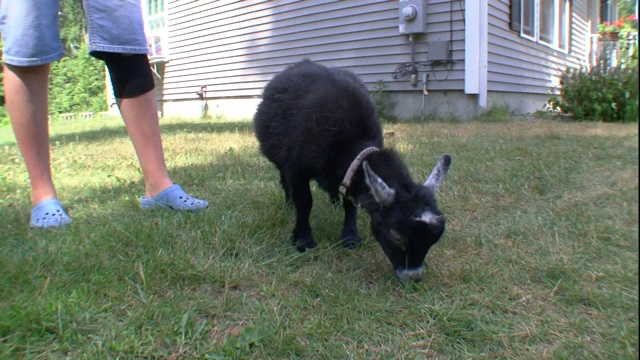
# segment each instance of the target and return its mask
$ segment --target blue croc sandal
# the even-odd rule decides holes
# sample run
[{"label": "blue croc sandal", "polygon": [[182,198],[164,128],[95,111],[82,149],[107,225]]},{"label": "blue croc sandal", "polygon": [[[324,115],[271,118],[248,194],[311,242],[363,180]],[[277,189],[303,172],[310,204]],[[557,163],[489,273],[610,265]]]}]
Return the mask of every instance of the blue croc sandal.
[{"label": "blue croc sandal", "polygon": [[33,228],[54,228],[61,227],[70,223],[71,219],[57,199],[48,199],[42,201],[34,206],[31,212],[30,226]]},{"label": "blue croc sandal", "polygon": [[206,209],[209,206],[207,201],[195,198],[186,193],[179,185],[174,184],[161,192],[153,198],[148,198],[144,196],[140,198],[140,204],[143,209],[149,209],[157,207],[162,207],[177,211],[198,211]]}]

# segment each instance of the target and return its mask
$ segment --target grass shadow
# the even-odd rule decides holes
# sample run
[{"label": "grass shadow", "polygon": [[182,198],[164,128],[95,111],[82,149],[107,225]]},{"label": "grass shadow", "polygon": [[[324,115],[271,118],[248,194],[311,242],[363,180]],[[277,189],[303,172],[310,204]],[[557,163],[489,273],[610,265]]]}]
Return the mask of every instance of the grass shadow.
[{"label": "grass shadow", "polygon": [[[166,120],[162,119],[160,122],[161,132],[164,136],[181,133],[223,134],[227,133],[244,132],[253,132],[253,123],[249,120],[231,121],[225,121],[201,120],[191,121],[179,119],[177,120]],[[103,128],[97,129],[93,128],[84,130],[81,126],[71,130],[58,131],[54,130],[62,124],[53,124],[50,139],[50,143],[66,143],[70,142],[87,143],[94,143],[110,141],[112,139],[123,139],[128,138],[128,133],[123,123],[119,124],[114,124],[114,120],[110,119]],[[0,146],[4,146],[15,145],[15,138],[9,134],[5,134],[0,141]],[[94,119],[95,123],[104,119]],[[9,128],[3,131],[10,132]]]}]

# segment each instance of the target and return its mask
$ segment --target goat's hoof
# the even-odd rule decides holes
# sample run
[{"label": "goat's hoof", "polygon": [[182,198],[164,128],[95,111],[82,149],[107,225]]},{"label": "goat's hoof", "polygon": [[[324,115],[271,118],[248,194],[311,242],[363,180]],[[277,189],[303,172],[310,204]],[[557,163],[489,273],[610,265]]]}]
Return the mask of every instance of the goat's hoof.
[{"label": "goat's hoof", "polygon": [[344,248],[349,249],[355,249],[359,247],[362,242],[362,240],[357,236],[350,236],[342,239],[343,245]]},{"label": "goat's hoof", "polygon": [[293,243],[299,252],[304,252],[309,249],[315,248],[316,244],[312,236],[307,238],[303,238],[293,239]]}]

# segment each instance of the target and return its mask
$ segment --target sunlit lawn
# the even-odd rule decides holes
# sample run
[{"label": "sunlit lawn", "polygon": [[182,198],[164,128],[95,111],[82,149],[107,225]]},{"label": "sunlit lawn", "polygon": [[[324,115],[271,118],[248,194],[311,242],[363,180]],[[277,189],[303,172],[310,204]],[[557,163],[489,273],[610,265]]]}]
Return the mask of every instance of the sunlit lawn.
[{"label": "sunlit lawn", "polygon": [[453,165],[439,193],[440,206],[448,218],[448,231],[428,255],[425,280],[417,284],[398,282],[384,254],[369,233],[366,214],[360,214],[360,227],[366,243],[356,251],[343,250],[339,238],[342,215],[317,188],[311,221],[319,247],[300,255],[289,243],[294,211],[285,205],[275,168],[259,154],[251,123],[188,119],[166,119],[162,124],[167,159],[173,179],[191,193],[209,200],[212,208],[199,215],[140,210],[136,199],[143,193],[139,167],[120,119],[57,121],[52,126],[52,164],[60,197],[75,222],[58,232],[29,230],[29,190],[26,172],[9,127],[0,128],[0,359],[27,358],[320,359],[556,359],[638,359],[638,125],[535,121],[386,124],[386,143],[402,152],[416,180],[423,181],[442,152],[453,154]]}]

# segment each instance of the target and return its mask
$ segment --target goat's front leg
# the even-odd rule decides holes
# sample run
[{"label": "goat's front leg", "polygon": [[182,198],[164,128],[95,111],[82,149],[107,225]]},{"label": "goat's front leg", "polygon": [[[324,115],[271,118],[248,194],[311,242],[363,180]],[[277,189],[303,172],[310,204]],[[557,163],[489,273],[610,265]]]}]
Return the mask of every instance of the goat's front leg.
[{"label": "goat's front leg", "polygon": [[345,216],[344,219],[344,223],[341,236],[344,248],[353,249],[357,248],[362,241],[358,234],[357,225],[357,208],[350,200],[342,198],[343,206]]},{"label": "goat's front leg", "polygon": [[296,224],[293,233],[293,243],[300,252],[303,252],[316,246],[315,242],[312,235],[309,220],[310,215],[313,202],[312,196],[309,184],[310,179],[295,174],[291,179],[290,185],[291,187],[291,196],[296,212]]}]

